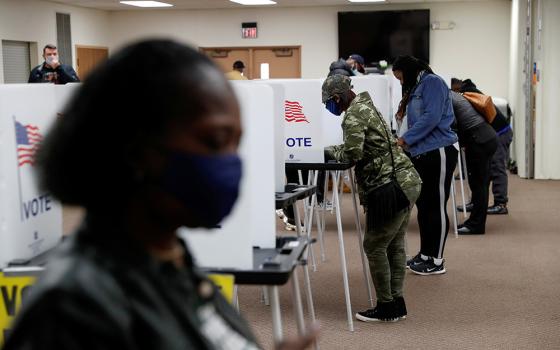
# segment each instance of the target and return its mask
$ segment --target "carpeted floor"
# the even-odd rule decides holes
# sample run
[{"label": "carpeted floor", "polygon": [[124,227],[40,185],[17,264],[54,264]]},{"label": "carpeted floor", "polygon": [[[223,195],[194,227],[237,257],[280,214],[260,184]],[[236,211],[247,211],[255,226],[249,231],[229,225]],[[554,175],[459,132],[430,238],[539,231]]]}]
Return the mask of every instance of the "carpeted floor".
[{"label": "carpeted floor", "polygon": [[[327,215],[326,249],[327,262],[319,262],[317,271],[311,273],[314,302],[317,317],[321,324],[320,349],[560,349],[560,272],[558,267],[560,252],[560,181],[546,181],[526,180],[511,175],[509,215],[489,216],[485,236],[455,236],[450,231],[445,254],[447,274],[434,276],[418,276],[407,272],[405,293],[409,314],[408,319],[395,323],[370,324],[354,320],[355,332],[348,332],[335,222],[334,215]],[[360,261],[357,235],[352,217],[352,208],[349,195],[345,195],[343,203],[344,232],[353,312],[369,307]],[[240,310],[249,321],[261,343],[267,350],[272,348],[270,308],[259,301],[260,288],[243,286],[239,290]],[[294,336],[296,332],[292,309],[290,288],[288,284],[280,289],[285,336]],[[408,233],[409,254],[415,254],[419,246],[419,237],[415,214],[413,212]]]}]

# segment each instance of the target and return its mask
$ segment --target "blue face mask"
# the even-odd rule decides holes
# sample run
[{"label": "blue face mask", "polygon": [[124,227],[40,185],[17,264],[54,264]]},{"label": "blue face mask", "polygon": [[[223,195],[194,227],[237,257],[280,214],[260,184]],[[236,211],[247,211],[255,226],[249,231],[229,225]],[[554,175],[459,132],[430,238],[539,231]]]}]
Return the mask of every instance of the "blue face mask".
[{"label": "blue face mask", "polygon": [[241,159],[236,155],[214,156],[203,156],[177,152],[172,152],[162,178],[162,185],[164,190],[171,194],[193,213],[202,227],[214,227],[218,224],[231,212],[239,193],[239,188],[242,171]]},{"label": "blue face mask", "polygon": [[343,113],[342,112],[338,103],[332,99],[328,99],[326,103],[325,106],[326,109],[333,114],[337,116],[339,116]]}]

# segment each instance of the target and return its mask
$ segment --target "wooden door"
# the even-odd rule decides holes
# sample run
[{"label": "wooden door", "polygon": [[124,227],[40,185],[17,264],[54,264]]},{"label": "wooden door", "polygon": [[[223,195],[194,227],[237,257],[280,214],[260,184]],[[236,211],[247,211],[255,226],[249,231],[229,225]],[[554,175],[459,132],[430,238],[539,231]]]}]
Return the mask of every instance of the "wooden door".
[{"label": "wooden door", "polygon": [[100,63],[107,59],[108,55],[108,48],[104,47],[80,46],[76,44],[77,62],[77,72],[80,80],[84,81],[87,77],[91,70],[95,67]]},{"label": "wooden door", "polygon": [[285,78],[301,78],[301,64],[300,47],[274,47],[272,48],[254,48],[253,51],[252,70],[256,78],[260,78],[260,69],[261,63],[268,63],[270,76],[271,79]]},{"label": "wooden door", "polygon": [[225,72],[231,71],[233,63],[237,60],[243,61],[246,67],[244,74],[248,79],[260,79],[260,67],[261,63],[268,63],[270,68],[270,78],[301,78],[301,46],[286,46],[284,47],[226,47],[200,48],[200,51],[206,54]]},{"label": "wooden door", "polygon": [[251,66],[251,58],[250,49],[246,48],[201,48],[201,51],[209,56],[222,70],[225,73],[232,71],[233,67],[233,63],[238,60],[242,61],[246,67],[244,71],[244,75],[249,79],[255,78],[252,73]]}]

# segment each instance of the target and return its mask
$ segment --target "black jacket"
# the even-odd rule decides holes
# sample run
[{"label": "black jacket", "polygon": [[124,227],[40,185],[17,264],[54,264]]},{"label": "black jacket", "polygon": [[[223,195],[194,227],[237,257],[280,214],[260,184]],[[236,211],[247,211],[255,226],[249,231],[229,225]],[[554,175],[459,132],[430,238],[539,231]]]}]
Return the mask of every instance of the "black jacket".
[{"label": "black jacket", "polygon": [[[71,66],[63,64],[61,64],[55,69],[52,68],[44,63],[43,64],[36,66],[31,72],[27,83],[40,83],[53,82],[56,84],[64,84],[72,82],[78,82],[80,81],[77,74]],[[54,73],[54,81],[49,81],[48,76]]]},{"label": "black jacket", "polygon": [[353,76],[354,74],[351,68],[346,62],[345,60],[341,59],[337,61],[332,62],[329,68],[329,72],[328,76],[333,76],[331,75],[339,74],[347,76]]},{"label": "black jacket", "polygon": [[65,241],[27,298],[7,340],[4,350],[26,349],[65,350],[85,349],[154,350],[216,349],[211,338],[237,338],[251,349],[255,349],[255,341],[245,322],[212,285],[192,267],[192,261],[187,251],[186,268],[178,270],[173,264],[160,262],[138,248],[119,231],[102,224],[90,225]]}]

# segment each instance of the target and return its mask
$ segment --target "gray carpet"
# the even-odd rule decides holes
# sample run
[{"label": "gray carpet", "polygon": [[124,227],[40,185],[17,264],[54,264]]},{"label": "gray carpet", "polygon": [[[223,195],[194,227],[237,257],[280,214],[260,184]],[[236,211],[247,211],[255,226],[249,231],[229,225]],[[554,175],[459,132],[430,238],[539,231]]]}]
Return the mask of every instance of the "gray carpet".
[{"label": "gray carpet", "polygon": [[[418,276],[407,272],[405,295],[409,312],[408,319],[395,323],[372,324],[355,321],[354,333],[347,330],[345,305],[334,215],[327,215],[326,249],[328,261],[318,264],[318,270],[311,273],[314,301],[317,317],[321,324],[320,349],[560,349],[560,273],[558,269],[560,250],[560,181],[546,181],[524,180],[512,175],[510,179],[510,215],[489,216],[485,236],[455,236],[450,232],[445,254],[447,274],[435,276]],[[357,236],[352,215],[350,196],[345,194],[343,204],[344,231],[353,313],[368,307],[366,291],[362,273]],[[267,350],[272,348],[270,308],[259,302],[260,288],[244,286],[239,291],[241,313],[248,319],[261,343]],[[296,335],[292,309],[290,289],[288,285],[280,288],[285,337]],[[415,254],[419,246],[419,237],[415,214],[413,212],[408,233],[409,254]]]}]

